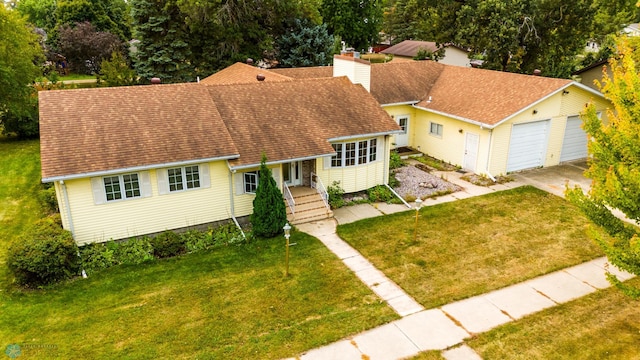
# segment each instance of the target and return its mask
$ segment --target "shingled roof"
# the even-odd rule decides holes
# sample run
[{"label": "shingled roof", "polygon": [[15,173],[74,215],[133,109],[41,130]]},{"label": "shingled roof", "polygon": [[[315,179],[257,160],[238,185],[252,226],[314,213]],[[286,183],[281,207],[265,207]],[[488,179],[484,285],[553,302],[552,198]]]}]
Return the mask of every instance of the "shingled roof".
[{"label": "shingled roof", "polygon": [[371,64],[371,80],[370,85],[372,94],[380,104],[410,103],[416,103],[423,99],[426,99],[429,93],[438,80],[439,77],[446,65],[431,61],[411,61],[409,62],[403,62],[376,64]]},{"label": "shingled roof", "polygon": [[49,91],[40,91],[40,127],[42,176],[44,181],[117,170],[135,169],[153,165],[169,164],[208,159],[237,157],[238,151],[205,86],[194,84],[177,84],[173,85],[160,85]]},{"label": "shingled roof", "polygon": [[210,86],[209,90],[227,127],[232,135],[240,153],[240,157],[229,161],[232,167],[249,166],[260,162],[261,153],[264,151],[270,161],[282,161],[327,155],[335,152],[328,141],[357,136],[393,133],[399,131],[399,127],[362,86],[353,84],[345,77],[300,80],[286,83],[276,82],[247,85]]},{"label": "shingled roof", "polygon": [[269,73],[270,72],[285,76],[296,79],[326,78],[333,76],[333,66],[317,66],[315,67],[310,67],[288,68],[279,68],[269,69]]},{"label": "shingled roof", "polygon": [[417,106],[492,126],[574,83],[570,80],[527,75],[454,66],[445,66],[436,82],[428,93],[428,97],[424,98]]},{"label": "shingled roof", "polygon": [[418,55],[418,52],[422,49],[427,50],[431,52],[435,52],[443,46],[439,46],[434,42],[425,41],[409,40],[405,40],[384,50],[381,53],[413,58]]},{"label": "shingled roof", "polygon": [[266,82],[279,81],[292,81],[290,77],[271,72],[252,66],[242,63],[236,63],[224,69],[223,69],[200,81],[202,83],[208,85],[218,85],[241,84],[248,84],[257,82],[257,75],[263,75]]}]

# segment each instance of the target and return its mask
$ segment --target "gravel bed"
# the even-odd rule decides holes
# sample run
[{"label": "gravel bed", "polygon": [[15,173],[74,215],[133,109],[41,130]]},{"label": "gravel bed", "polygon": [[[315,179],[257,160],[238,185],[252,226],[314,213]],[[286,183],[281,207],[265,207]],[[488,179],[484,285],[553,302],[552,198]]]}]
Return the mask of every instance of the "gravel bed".
[{"label": "gravel bed", "polygon": [[400,186],[393,188],[400,196],[405,197],[409,195],[419,198],[428,197],[437,192],[456,192],[462,190],[461,187],[440,178],[440,177],[419,169],[412,165],[408,165],[395,170],[396,179],[400,182]]}]

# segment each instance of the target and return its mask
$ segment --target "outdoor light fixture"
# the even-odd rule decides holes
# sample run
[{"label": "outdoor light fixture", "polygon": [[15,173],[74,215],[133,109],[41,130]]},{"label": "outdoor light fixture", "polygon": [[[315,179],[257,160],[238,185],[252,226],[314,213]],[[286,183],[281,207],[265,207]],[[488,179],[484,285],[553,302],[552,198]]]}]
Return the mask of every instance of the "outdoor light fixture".
[{"label": "outdoor light fixture", "polygon": [[285,239],[286,239],[286,267],[285,276],[289,275],[288,271],[289,267],[289,243],[291,226],[287,223],[286,223],[284,227],[283,227]]},{"label": "outdoor light fixture", "polygon": [[415,219],[414,238],[414,243],[417,239],[417,233],[418,221],[419,211],[423,201],[419,198],[415,200],[415,204],[416,214]]}]

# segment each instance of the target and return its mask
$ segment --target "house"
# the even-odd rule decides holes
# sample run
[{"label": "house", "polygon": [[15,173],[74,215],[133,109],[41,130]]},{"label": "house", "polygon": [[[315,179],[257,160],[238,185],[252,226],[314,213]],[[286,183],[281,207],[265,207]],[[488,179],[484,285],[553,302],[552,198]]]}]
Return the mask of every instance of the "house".
[{"label": "house", "polygon": [[426,50],[433,53],[443,49],[444,53],[442,59],[438,60],[439,63],[450,65],[463,66],[467,67],[470,66],[469,52],[466,50],[453,44],[445,44],[439,45],[434,42],[411,40],[405,40],[380,52],[384,54],[390,54],[394,56],[392,61],[411,61],[417,56],[420,50]]},{"label": "house", "polygon": [[[431,61],[409,61],[396,63],[375,64],[355,63],[361,68],[352,74],[341,73],[342,66],[334,66],[334,75],[346,75],[357,83],[362,83],[401,127],[403,133],[395,135],[393,143],[396,147],[408,146],[473,172],[491,177],[530,168],[552,166],[564,162],[587,157],[587,137],[581,126],[582,122],[579,115],[587,103],[594,102],[602,117],[606,117],[605,109],[611,105],[599,92],[575,81],[447,65]],[[300,79],[319,75],[328,76],[330,67],[303,69],[273,69],[279,74]]]},{"label": "house", "polygon": [[608,64],[608,60],[601,60],[579,70],[571,74],[575,77],[577,81],[597,91],[601,90],[598,84],[602,85],[604,71],[606,71],[609,78],[612,78],[613,74]]},{"label": "house", "polygon": [[[243,64],[237,64],[199,83],[47,91],[40,93],[40,120],[42,181],[54,183],[64,228],[70,230],[78,245],[190,227],[250,215],[258,179],[257,173],[262,153],[266,154],[269,166],[289,205],[290,220],[299,221],[327,215],[325,187],[337,180],[346,192],[355,192],[386,183],[388,178],[388,163],[392,135],[400,131],[398,126],[363,86],[354,84],[345,77],[337,77],[295,80],[267,72],[256,78],[257,69]],[[319,207],[310,210],[306,198],[319,199]],[[300,200],[295,202],[296,190],[300,190]]]}]

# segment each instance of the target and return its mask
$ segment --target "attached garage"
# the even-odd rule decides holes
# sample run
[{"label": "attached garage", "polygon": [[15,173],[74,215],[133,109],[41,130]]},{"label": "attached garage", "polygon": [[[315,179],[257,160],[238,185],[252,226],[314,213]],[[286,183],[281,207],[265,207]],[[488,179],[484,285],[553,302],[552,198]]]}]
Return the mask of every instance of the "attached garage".
[{"label": "attached garage", "polygon": [[568,117],[564,135],[560,158],[560,162],[582,159],[587,157],[587,142],[588,138],[581,126],[583,122],[579,116],[571,116]]},{"label": "attached garage", "polygon": [[549,124],[550,120],[544,120],[533,122],[513,125],[511,134],[510,141],[507,165],[507,172],[511,172],[526,169],[539,167],[543,166],[546,153]]}]

